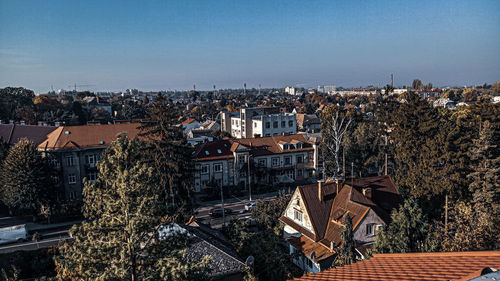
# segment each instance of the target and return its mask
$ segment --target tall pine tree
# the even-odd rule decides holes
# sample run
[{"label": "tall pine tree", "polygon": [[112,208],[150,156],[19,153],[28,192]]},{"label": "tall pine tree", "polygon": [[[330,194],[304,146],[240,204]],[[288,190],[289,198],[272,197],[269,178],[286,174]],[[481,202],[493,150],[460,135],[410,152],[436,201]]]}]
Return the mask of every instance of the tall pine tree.
[{"label": "tall pine tree", "polygon": [[193,213],[191,195],[193,186],[192,175],[194,165],[192,161],[190,150],[183,135],[183,131],[182,127],[176,126],[177,118],[181,115],[179,110],[170,100],[161,96],[154,100],[152,107],[148,111],[150,119],[140,128],[144,131],[142,135],[148,138],[148,145],[145,151],[148,154],[152,164],[160,178],[160,184],[163,188],[163,196],[169,207],[169,212],[176,217],[176,221],[183,221]]},{"label": "tall pine tree", "polygon": [[162,190],[156,170],[143,160],[148,156],[143,153],[147,145],[137,140],[129,141],[125,135],[121,135],[107,148],[98,164],[99,177],[95,183],[86,181],[84,189],[84,215],[86,219],[81,225],[74,226],[70,232],[74,240],[60,247],[61,255],[56,258],[59,278],[65,280],[197,280],[205,277],[206,259],[197,264],[187,262],[184,257],[188,239],[182,236],[171,237],[164,240],[157,239],[157,229],[165,220],[165,205],[161,194]]},{"label": "tall pine tree", "polygon": [[43,204],[46,206],[53,202],[52,197],[55,193],[52,189],[53,185],[51,176],[53,172],[34,144],[27,139],[21,139],[15,146],[10,149],[8,154],[2,165],[0,183],[0,194],[2,202],[12,211],[17,214],[27,214],[37,216]]},{"label": "tall pine tree", "polygon": [[341,234],[341,242],[340,249],[337,256],[335,260],[335,266],[342,266],[351,264],[356,261],[355,249],[354,240],[352,229],[352,219],[348,213],[344,218],[344,225],[342,226],[343,230]]}]

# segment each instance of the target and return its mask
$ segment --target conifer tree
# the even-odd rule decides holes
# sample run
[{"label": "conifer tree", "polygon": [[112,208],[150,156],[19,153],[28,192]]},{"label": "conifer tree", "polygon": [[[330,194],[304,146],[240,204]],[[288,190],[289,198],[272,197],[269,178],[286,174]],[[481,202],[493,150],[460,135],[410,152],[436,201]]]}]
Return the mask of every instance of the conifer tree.
[{"label": "conifer tree", "polygon": [[0,184],[0,193],[2,202],[17,214],[30,214],[35,218],[39,211],[42,205],[50,205],[53,193],[51,189],[53,186],[51,177],[52,171],[34,144],[27,139],[21,139],[16,145],[12,147],[2,165]]},{"label": "conifer tree", "polygon": [[85,182],[84,193],[84,215],[86,219],[82,224],[74,226],[70,232],[74,240],[60,247],[61,255],[56,258],[59,279],[66,280],[200,280],[206,277],[206,258],[196,265],[185,260],[185,250],[189,240],[183,236],[175,235],[164,240],[159,240],[157,234],[158,227],[165,222],[165,205],[161,195],[162,188],[159,183],[159,179],[154,168],[144,161],[145,144],[137,140],[129,141],[125,135],[121,135],[106,150],[98,164],[99,176],[96,182]]},{"label": "conifer tree", "polygon": [[424,251],[430,251],[434,245],[434,241],[428,241],[432,237],[428,235],[429,225],[426,217],[414,198],[408,198],[396,211],[395,209],[391,215],[392,222],[383,228],[377,235],[375,240],[374,251],[376,253],[402,253]]},{"label": "conifer tree", "polygon": [[470,155],[472,170],[468,177],[471,181],[469,189],[473,199],[469,201],[462,200],[452,205],[449,222],[446,226],[441,229],[443,233],[442,245],[444,250],[453,251],[488,250],[500,248],[500,231],[498,227],[500,220],[500,157],[498,154],[497,146],[493,141],[493,134],[490,122],[485,121],[482,126],[479,138],[474,140]]},{"label": "conifer tree", "polygon": [[351,264],[356,261],[355,248],[353,235],[352,228],[352,219],[348,213],[344,218],[344,224],[342,227],[343,230],[341,234],[341,241],[340,249],[335,261],[335,266],[342,266]]},{"label": "conifer tree", "polygon": [[192,205],[191,196],[193,184],[192,175],[194,165],[191,158],[190,150],[183,135],[182,127],[176,126],[177,119],[180,113],[172,101],[161,96],[154,100],[152,107],[148,111],[150,119],[140,128],[144,131],[142,135],[148,138],[148,145],[145,151],[148,154],[152,164],[160,178],[160,184],[163,188],[163,196],[166,202],[169,206],[169,212],[177,217],[176,220],[180,221],[184,220],[192,214]]}]

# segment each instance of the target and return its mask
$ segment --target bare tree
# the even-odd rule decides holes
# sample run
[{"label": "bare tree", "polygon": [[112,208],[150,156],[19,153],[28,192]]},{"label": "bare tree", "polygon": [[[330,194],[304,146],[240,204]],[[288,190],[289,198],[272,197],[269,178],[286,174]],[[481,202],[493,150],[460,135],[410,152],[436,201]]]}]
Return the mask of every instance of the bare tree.
[{"label": "bare tree", "polygon": [[335,170],[333,174],[334,177],[338,177],[341,175],[340,170],[340,161],[339,159],[342,146],[342,141],[352,121],[351,117],[344,114],[340,114],[340,111],[337,107],[333,106],[327,108],[321,115],[322,125],[323,167],[323,179],[326,175],[326,164],[332,161],[327,161],[328,156],[334,155],[335,163]]}]

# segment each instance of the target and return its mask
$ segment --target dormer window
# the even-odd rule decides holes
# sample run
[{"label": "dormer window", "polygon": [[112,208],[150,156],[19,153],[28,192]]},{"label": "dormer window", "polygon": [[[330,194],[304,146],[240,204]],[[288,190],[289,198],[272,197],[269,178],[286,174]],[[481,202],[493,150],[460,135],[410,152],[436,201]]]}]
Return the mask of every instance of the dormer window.
[{"label": "dormer window", "polygon": [[303,145],[302,147],[302,143],[297,143],[296,146],[297,149],[302,149]]},{"label": "dormer window", "polygon": [[207,156],[211,154],[207,151],[205,151],[205,153]]},{"label": "dormer window", "polygon": [[221,149],[217,149],[217,151],[219,154],[223,154],[222,153]]},{"label": "dormer window", "polygon": [[284,144],[283,146],[283,150],[288,150],[289,149],[289,145],[288,144]]}]

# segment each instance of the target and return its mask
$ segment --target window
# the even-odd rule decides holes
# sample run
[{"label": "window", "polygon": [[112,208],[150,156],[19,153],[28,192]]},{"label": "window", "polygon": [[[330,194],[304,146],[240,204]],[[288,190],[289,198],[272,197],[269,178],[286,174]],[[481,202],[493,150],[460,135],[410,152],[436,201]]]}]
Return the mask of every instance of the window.
[{"label": "window", "polygon": [[265,125],[265,127],[269,129],[270,127],[270,122],[266,122]]},{"label": "window", "polygon": [[297,172],[297,176],[299,177],[303,177],[303,170],[302,169],[298,169]]},{"label": "window", "polygon": [[97,173],[95,172],[91,172],[87,174],[87,180],[91,182],[95,182],[97,178]]},{"label": "window", "polygon": [[284,121],[281,122],[281,127],[284,128],[286,127],[286,122]]},{"label": "window", "polygon": [[311,260],[307,258],[305,258],[306,263],[309,268],[312,269],[313,269],[313,264]]},{"label": "window", "polygon": [[302,143],[297,143],[296,146],[297,149],[302,149],[303,145],[302,147]]},{"label": "window", "polygon": [[303,156],[301,155],[297,155],[296,158],[296,162],[299,163],[303,163]]},{"label": "window", "polygon": [[273,124],[273,128],[278,128],[278,121],[274,121]]},{"label": "window", "polygon": [[276,158],[272,158],[272,167],[279,167],[279,157],[274,157]]},{"label": "window", "polygon": [[87,164],[92,167],[95,166],[96,158],[97,157],[93,154],[89,155],[86,155],[85,157],[86,161],[86,165]]},{"label": "window", "polygon": [[243,111],[241,114],[241,119],[245,119],[245,114]]},{"label": "window", "polygon": [[254,125],[255,129],[257,126],[257,122],[255,122]]},{"label": "window", "polygon": [[239,155],[238,157],[238,161],[240,162],[244,162],[242,163],[246,162],[245,159],[245,155]]},{"label": "window", "polygon": [[222,172],[222,165],[221,163],[218,163],[214,164],[214,172]]},{"label": "window", "polygon": [[288,156],[284,157],[284,160],[286,166],[291,165],[291,156]]},{"label": "window", "polygon": [[302,212],[298,210],[294,210],[294,219],[297,221],[302,222],[303,220],[303,214]]},{"label": "window", "polygon": [[58,168],[60,167],[60,163],[59,162],[56,158],[52,158],[50,161],[50,165],[53,167]]},{"label": "window", "polygon": [[71,156],[66,156],[66,162],[67,166],[74,166],[75,164],[74,158],[71,154]]},{"label": "window", "polygon": [[258,165],[261,167],[265,167],[267,166],[267,162],[266,159],[259,159],[258,161]]},{"label": "window", "polygon": [[74,174],[69,174],[68,177],[68,184],[75,184],[76,182],[76,175]]},{"label": "window", "polygon": [[284,144],[283,146],[283,150],[288,150],[289,148],[289,144]]},{"label": "window", "polygon": [[367,224],[366,227],[366,234],[367,236],[371,236],[375,234],[374,232],[375,230],[375,224]]},{"label": "window", "polygon": [[293,121],[291,120],[287,123],[289,123],[289,127],[293,127]]},{"label": "window", "polygon": [[209,172],[209,166],[207,165],[202,165],[201,170],[201,174],[208,174]]},{"label": "window", "polygon": [[71,200],[76,199],[76,192],[73,192],[73,191],[69,193],[69,199]]}]

